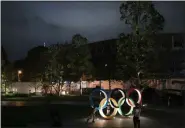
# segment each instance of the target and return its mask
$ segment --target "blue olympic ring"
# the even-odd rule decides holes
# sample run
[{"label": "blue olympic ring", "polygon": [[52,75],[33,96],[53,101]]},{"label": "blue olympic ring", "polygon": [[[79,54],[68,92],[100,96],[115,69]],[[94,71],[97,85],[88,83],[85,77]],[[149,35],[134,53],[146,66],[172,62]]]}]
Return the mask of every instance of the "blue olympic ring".
[{"label": "blue olympic ring", "polygon": [[[89,97],[90,102],[91,106],[91,108],[92,106],[93,108],[94,106],[96,110],[98,110],[103,109],[107,107],[109,97],[108,96],[105,90],[103,89],[101,89],[97,88],[99,89],[94,89],[91,93]],[[105,105],[104,103],[103,107],[100,108],[100,105],[98,108],[97,106],[96,108],[92,98],[92,96],[94,92],[98,92],[98,91],[103,93],[104,94],[106,99],[107,99]]]}]

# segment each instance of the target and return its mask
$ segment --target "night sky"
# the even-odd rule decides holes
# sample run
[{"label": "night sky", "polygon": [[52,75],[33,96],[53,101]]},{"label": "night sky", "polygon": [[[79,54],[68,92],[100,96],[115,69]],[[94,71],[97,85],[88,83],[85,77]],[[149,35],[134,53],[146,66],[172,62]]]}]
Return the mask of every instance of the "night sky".
[{"label": "night sky", "polygon": [[[39,45],[43,45],[44,41],[48,45],[53,44],[57,42],[61,43],[67,40],[71,40],[72,36],[77,33],[79,33],[87,38],[90,42],[108,39],[115,38],[122,32],[129,32],[129,28],[120,21],[120,17],[119,8],[121,2],[1,2],[1,25],[2,33],[1,37],[2,41],[1,41],[7,53],[10,60],[20,59],[26,56],[27,51],[33,47]],[[185,2],[155,2],[156,7],[164,17],[166,21],[164,32],[185,32]]]}]

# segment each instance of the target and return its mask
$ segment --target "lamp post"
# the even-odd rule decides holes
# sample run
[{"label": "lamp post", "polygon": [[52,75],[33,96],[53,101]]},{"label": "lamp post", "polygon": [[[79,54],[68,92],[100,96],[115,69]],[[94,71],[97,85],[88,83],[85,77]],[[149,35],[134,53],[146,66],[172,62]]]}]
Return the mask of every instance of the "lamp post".
[{"label": "lamp post", "polygon": [[[108,76],[109,74],[109,92],[111,90],[111,86],[110,79],[110,69],[108,68],[109,72]],[[105,67],[108,67],[108,65],[109,64],[105,64]]]},{"label": "lamp post", "polygon": [[[139,71],[137,74],[138,76],[138,80],[139,88],[141,88],[141,81],[140,76],[142,72],[143,74],[143,71]],[[142,92],[144,89],[143,87]]]},{"label": "lamp post", "polygon": [[140,77],[141,71],[139,71],[137,75],[138,75],[139,85],[140,83]]},{"label": "lamp post", "polygon": [[22,73],[22,71],[20,70],[18,70],[18,81],[20,82],[21,81],[20,76]]}]

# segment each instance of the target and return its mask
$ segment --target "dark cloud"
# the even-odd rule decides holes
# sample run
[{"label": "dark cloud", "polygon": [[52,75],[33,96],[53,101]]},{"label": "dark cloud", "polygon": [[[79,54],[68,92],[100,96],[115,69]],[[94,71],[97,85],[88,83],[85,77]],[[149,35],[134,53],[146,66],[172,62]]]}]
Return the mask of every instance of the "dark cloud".
[{"label": "dark cloud", "polygon": [[164,29],[165,32],[185,32],[185,2],[183,1],[171,1],[165,2],[159,1],[161,2],[157,1],[159,2],[154,2],[155,5],[158,10],[164,17],[166,21]]},{"label": "dark cloud", "polygon": [[[2,42],[8,54],[10,59],[17,59],[25,56],[28,50],[33,47],[37,45],[42,45],[45,41],[47,45],[58,42],[63,42],[71,39],[72,35],[79,33],[88,38],[89,42],[100,40],[108,39],[112,38],[116,38],[119,33],[124,32],[128,32],[129,28],[120,21],[120,17],[119,10],[120,2],[2,2],[2,16],[1,20],[2,30]],[[185,19],[184,15],[185,9],[184,2],[155,2],[156,7],[164,16],[166,20],[165,30],[163,31],[170,32],[180,32],[184,31],[185,27]]]}]

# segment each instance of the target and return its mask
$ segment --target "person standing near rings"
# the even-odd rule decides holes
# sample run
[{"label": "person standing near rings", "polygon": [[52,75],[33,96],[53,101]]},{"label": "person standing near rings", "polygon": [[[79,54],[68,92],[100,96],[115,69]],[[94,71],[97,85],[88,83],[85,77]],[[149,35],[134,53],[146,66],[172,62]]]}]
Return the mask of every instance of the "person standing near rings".
[{"label": "person standing near rings", "polygon": [[107,108],[107,115],[110,115],[110,111],[111,107],[110,109],[110,103],[108,101]]},{"label": "person standing near rings", "polygon": [[50,106],[50,112],[51,122],[53,127],[61,127],[62,125],[62,120],[59,109],[58,108],[51,105]]},{"label": "person standing near rings", "polygon": [[93,123],[95,122],[95,115],[97,110],[96,109],[93,105],[92,108],[93,109],[91,114],[90,115],[87,119],[87,124],[91,118]]},{"label": "person standing near rings", "polygon": [[133,116],[134,114],[133,118],[134,128],[140,128],[140,117],[141,109],[139,104],[137,103],[135,107],[134,106]]}]

